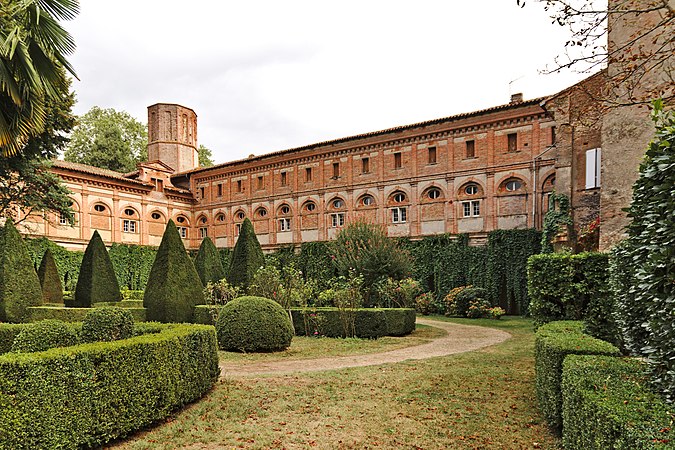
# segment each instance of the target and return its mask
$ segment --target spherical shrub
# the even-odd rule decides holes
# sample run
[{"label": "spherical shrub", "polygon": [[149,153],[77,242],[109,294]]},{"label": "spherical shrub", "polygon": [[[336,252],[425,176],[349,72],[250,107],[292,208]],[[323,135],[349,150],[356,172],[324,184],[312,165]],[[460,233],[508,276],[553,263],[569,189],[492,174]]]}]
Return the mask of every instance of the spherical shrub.
[{"label": "spherical shrub", "polygon": [[65,347],[79,344],[78,333],[78,327],[72,324],[57,320],[49,319],[32,324],[20,332],[15,338],[12,347],[12,352],[37,352],[59,347]]},{"label": "spherical shrub", "polygon": [[291,321],[287,313],[278,303],[262,297],[246,296],[231,301],[223,307],[216,323],[219,346],[223,350],[249,352],[266,352],[283,350],[289,347],[294,333]]},{"label": "spherical shrub", "polygon": [[86,342],[111,341],[129,338],[133,336],[134,326],[133,316],[129,311],[122,308],[114,307],[104,307],[102,308],[94,308],[86,314],[83,322],[81,334],[81,341]]},{"label": "spherical shrub", "polygon": [[463,317],[467,317],[472,302],[485,300],[487,296],[487,291],[482,288],[469,286],[461,291],[455,296],[454,307],[454,315]]}]

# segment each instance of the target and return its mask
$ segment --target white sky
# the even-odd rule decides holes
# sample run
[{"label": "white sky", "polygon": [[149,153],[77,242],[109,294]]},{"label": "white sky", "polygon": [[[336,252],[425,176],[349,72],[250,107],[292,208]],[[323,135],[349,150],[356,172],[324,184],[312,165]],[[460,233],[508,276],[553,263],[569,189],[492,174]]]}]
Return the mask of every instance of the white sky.
[{"label": "white sky", "polygon": [[63,25],[74,35],[78,48],[71,60],[81,81],[72,84],[77,94],[76,114],[83,114],[93,106],[124,110],[146,124],[148,106],[159,102],[176,103],[193,108],[198,116],[198,141],[211,149],[217,163],[371,131],[477,110],[509,102],[510,93],[523,92],[526,99],[552,94],[587,76],[570,72],[560,75],[540,75],[537,71],[551,65],[566,39],[566,30],[552,23],[541,5],[531,1],[521,10],[513,0],[327,1],[131,0],[81,0],[81,13],[76,20]]}]

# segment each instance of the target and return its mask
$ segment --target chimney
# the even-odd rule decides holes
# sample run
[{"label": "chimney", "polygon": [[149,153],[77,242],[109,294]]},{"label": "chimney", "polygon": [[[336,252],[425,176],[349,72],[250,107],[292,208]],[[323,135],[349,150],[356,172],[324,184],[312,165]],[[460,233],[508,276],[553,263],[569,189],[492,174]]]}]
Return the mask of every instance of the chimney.
[{"label": "chimney", "polygon": [[511,99],[510,102],[511,104],[521,102],[523,101],[523,93],[516,93],[511,95]]}]

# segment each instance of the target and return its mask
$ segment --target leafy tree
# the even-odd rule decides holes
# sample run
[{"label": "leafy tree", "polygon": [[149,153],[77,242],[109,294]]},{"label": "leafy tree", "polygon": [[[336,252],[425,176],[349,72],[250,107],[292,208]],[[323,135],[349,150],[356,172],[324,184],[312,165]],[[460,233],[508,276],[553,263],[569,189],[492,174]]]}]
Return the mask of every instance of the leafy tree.
[{"label": "leafy tree", "polygon": [[203,287],[193,264],[186,251],[174,222],[169,220],[155,258],[144,294],[143,304],[146,309],[147,320],[169,323],[191,322],[195,306],[204,303]]},{"label": "leafy tree", "polygon": [[252,224],[247,217],[241,227],[240,233],[234,248],[227,277],[228,282],[233,285],[241,288],[246,291],[248,288],[255,274],[265,263],[264,255],[256,235]]},{"label": "leafy tree", "polygon": [[62,68],[74,75],[74,70],[65,58],[75,50],[74,41],[67,31],[59,24],[58,20],[71,20],[78,14],[79,10],[78,0],[8,0],[0,3],[0,148],[4,156],[11,156],[21,152],[29,138],[41,132],[45,126],[47,111],[44,103],[63,90]]},{"label": "leafy tree", "polygon": [[214,283],[224,278],[225,278],[225,272],[220,259],[220,255],[217,249],[209,237],[205,237],[202,242],[195,260],[195,267],[202,283],[205,287],[210,282]]},{"label": "leafy tree", "polygon": [[91,307],[94,303],[105,302],[118,302],[122,300],[122,297],[117,279],[107,250],[98,232],[94,231],[83,257],[76,287],[73,305],[77,307]]},{"label": "leafy tree", "polygon": [[214,165],[214,161],[212,159],[212,151],[204,146],[205,145],[200,145],[198,149],[199,159],[199,167],[209,167]]},{"label": "leafy tree", "polygon": [[357,221],[351,223],[339,232],[333,245],[334,257],[334,263],[338,272],[342,276],[350,278],[354,274],[363,278],[362,290],[365,300],[365,306],[370,306],[379,282],[389,277],[398,280],[404,278],[411,270],[410,255],[404,249],[400,248],[394,240],[389,238],[383,226],[362,221]]},{"label": "leafy tree", "polygon": [[11,219],[7,219],[5,225],[0,234],[0,322],[4,321],[21,323],[26,321],[28,317],[28,307],[42,305],[42,293],[39,280],[24,242]]},{"label": "leafy tree", "polygon": [[126,112],[112,109],[104,109],[94,106],[87,113],[80,117],[78,123],[73,130],[71,140],[64,154],[64,159],[71,162],[80,163],[120,172],[129,172],[135,170],[137,162],[147,161],[147,127],[138,121]]},{"label": "leafy tree", "polygon": [[45,252],[39,267],[37,274],[42,288],[43,298],[46,303],[63,303],[63,289],[54,258],[49,248]]}]

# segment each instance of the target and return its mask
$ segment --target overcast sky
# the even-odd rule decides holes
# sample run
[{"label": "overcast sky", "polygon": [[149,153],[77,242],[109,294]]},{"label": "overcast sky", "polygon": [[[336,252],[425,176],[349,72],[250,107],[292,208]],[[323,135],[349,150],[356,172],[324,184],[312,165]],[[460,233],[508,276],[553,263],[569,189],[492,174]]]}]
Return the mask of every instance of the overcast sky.
[{"label": "overcast sky", "polygon": [[531,1],[523,10],[512,0],[328,1],[122,0],[81,0],[81,13],[76,20],[63,24],[73,35],[79,48],[71,58],[80,80],[73,83],[77,95],[76,114],[83,114],[93,106],[124,110],[146,124],[148,106],[158,102],[177,103],[194,109],[198,116],[198,141],[211,149],[217,163],[371,131],[452,115],[508,103],[511,93],[523,92],[526,99],[552,94],[587,76],[571,72],[560,75],[540,75],[537,71],[551,65],[566,39],[565,29],[552,24],[542,6]]}]

